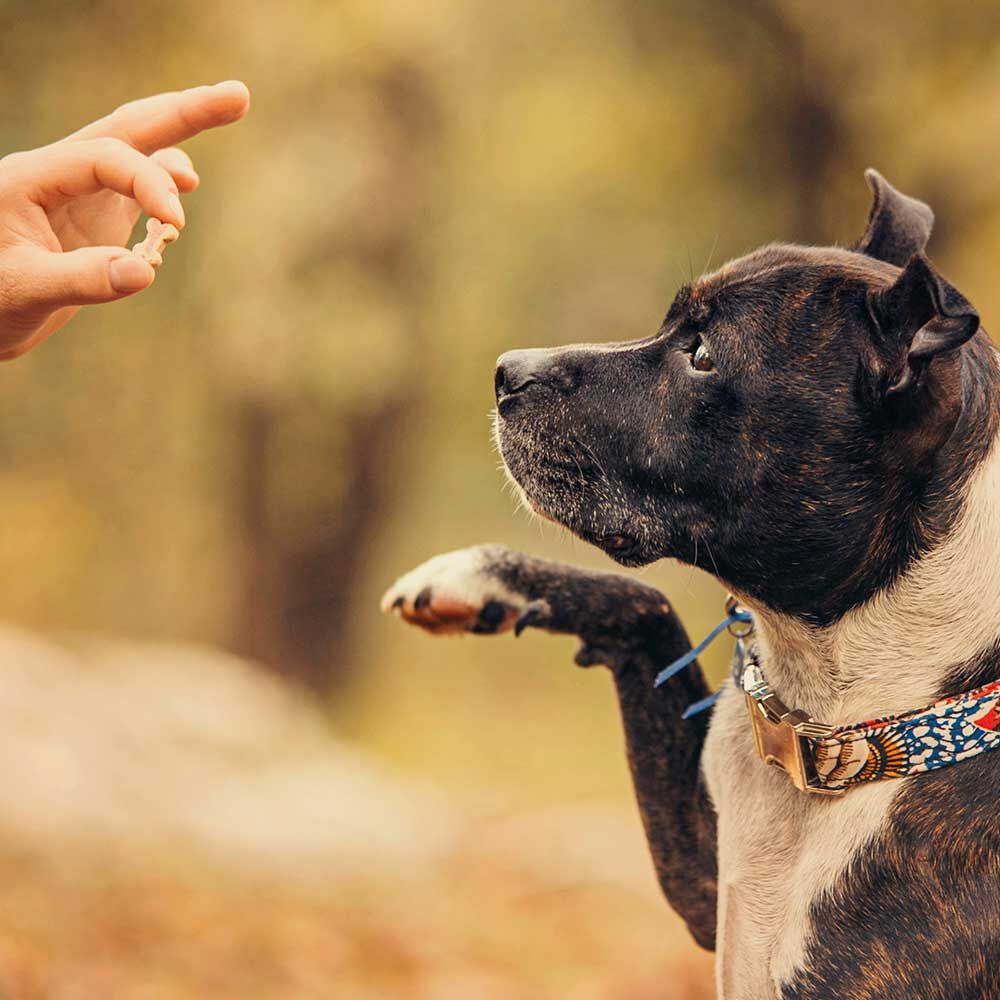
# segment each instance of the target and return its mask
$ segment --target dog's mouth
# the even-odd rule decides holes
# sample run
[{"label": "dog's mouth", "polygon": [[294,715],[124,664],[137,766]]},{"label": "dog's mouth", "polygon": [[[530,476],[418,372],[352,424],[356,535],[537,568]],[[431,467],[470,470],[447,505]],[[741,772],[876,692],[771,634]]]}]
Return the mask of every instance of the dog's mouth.
[{"label": "dog's mouth", "polygon": [[515,407],[521,402],[521,393],[508,393],[499,395],[497,399],[496,410],[497,417],[506,417],[510,415]]},{"label": "dog's mouth", "polygon": [[641,559],[641,542],[636,536],[626,533],[609,533],[597,537],[594,543],[612,557],[623,561],[635,558]]}]

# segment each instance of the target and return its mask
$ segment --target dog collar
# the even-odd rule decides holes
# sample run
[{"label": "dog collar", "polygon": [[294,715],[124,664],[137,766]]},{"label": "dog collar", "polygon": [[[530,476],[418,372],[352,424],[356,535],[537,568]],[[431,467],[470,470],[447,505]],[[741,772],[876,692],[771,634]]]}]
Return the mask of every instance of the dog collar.
[{"label": "dog collar", "polygon": [[783,768],[796,788],[804,792],[823,795],[840,795],[856,784],[938,770],[1000,747],[1000,680],[960,695],[944,698],[927,707],[899,715],[889,716],[835,728],[816,721],[802,711],[789,709],[780,701],[766,681],[753,646],[740,637],[734,661],[734,679],[746,697],[757,752],[765,762]]}]

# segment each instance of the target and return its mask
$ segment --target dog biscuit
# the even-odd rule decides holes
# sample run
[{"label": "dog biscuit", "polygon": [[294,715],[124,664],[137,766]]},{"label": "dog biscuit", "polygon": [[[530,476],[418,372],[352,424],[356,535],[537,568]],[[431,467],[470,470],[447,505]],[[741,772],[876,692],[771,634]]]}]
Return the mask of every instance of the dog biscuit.
[{"label": "dog biscuit", "polygon": [[132,248],[132,252],[155,268],[162,264],[162,251],[167,244],[176,240],[179,235],[178,229],[173,225],[154,218],[148,218],[146,225],[146,238]]}]

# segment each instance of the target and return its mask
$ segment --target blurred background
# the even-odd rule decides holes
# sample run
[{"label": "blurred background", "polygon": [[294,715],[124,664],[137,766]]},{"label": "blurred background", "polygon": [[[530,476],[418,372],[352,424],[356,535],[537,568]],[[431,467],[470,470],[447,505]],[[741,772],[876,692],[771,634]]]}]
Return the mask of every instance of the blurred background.
[{"label": "blurred background", "polygon": [[[0,5],[0,153],[45,144],[135,96],[236,76],[250,84],[254,108],[242,124],[189,142],[203,185],[187,202],[188,225],[148,294],[83,314],[45,346],[0,370],[0,874],[0,996],[7,998],[336,998],[644,1000],[713,996],[711,964],[658,896],[632,801],[609,678],[572,668],[573,642],[553,638],[432,640],[378,615],[378,596],[393,577],[436,552],[488,540],[607,569],[608,559],[515,511],[489,438],[493,359],[506,348],[641,337],[655,330],[679,283],[769,239],[850,243],[861,234],[870,202],[861,171],[870,164],[938,212],[931,254],[990,324],[999,302],[993,264],[1000,250],[1000,10],[995,3],[873,3],[474,0],[139,4],[4,0]],[[721,591],[699,571],[662,564],[641,574],[667,591],[695,634],[721,617]],[[728,652],[721,645],[707,661],[718,679]]]}]

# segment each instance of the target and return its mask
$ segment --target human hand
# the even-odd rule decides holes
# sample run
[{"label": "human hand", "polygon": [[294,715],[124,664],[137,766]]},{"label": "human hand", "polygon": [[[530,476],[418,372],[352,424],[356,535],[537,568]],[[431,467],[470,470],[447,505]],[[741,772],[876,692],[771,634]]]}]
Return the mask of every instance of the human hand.
[{"label": "human hand", "polygon": [[15,153],[0,159],[0,360],[17,357],[43,341],[73,316],[81,305],[114,301],[147,288],[155,278],[154,268],[124,247],[141,212],[182,229],[185,220],[179,194],[193,191],[200,182],[189,157],[174,145],[204,130],[240,120],[249,108],[249,91],[240,81],[162,94],[129,103],[63,139],[38,149]]}]

